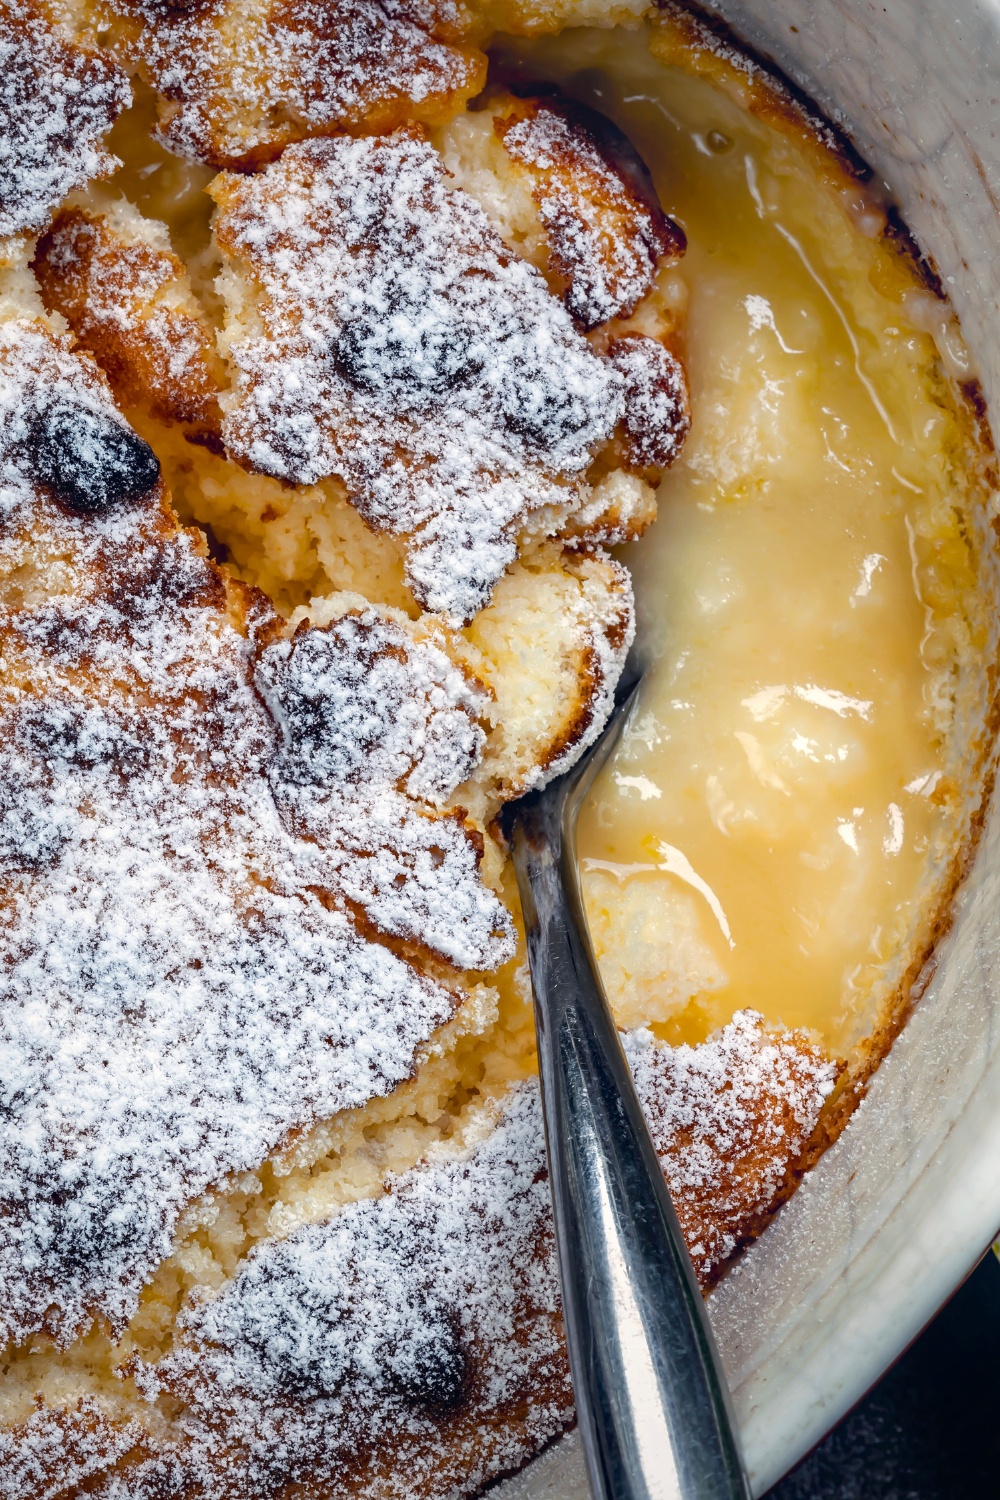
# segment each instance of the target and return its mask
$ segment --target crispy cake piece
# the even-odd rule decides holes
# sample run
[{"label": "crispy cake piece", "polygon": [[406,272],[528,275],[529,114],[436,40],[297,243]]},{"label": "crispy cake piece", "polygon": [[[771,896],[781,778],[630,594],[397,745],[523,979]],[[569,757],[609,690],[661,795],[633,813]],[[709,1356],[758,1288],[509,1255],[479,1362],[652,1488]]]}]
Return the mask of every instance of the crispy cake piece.
[{"label": "crispy cake piece", "polygon": [[286,144],[318,135],[382,133],[414,121],[433,126],[451,117],[484,86],[487,60],[480,47],[493,32],[555,30],[569,19],[578,25],[637,21],[648,7],[639,0],[621,0],[611,8],[588,0],[559,0],[559,4],[457,3],[453,0],[277,0],[254,6],[238,0],[201,0],[178,6],[158,0],[108,0],[107,8],[116,19],[119,50],[160,96],[160,133],[173,150],[220,168],[245,169],[273,159]]},{"label": "crispy cake piece", "polygon": [[221,210],[215,232],[221,248],[233,259],[227,351],[236,382],[222,429],[227,448],[239,461],[297,484],[339,473],[368,524],[409,537],[408,582],[420,604],[462,620],[473,616],[515,554],[514,526],[528,508],[562,500],[622,414],[622,379],[592,353],[534,269],[511,256],[472,199],[449,188],[439,156],[416,129],[364,141],[342,138],[289,147],[278,161],[254,178],[222,176],[212,188]]},{"label": "crispy cake piece", "polygon": [[[575,513],[587,510],[587,534],[620,535],[621,505],[613,524],[585,474],[621,425],[638,468],[648,475],[652,453],[675,452],[683,433],[659,366],[644,385],[630,365],[628,376],[591,349],[530,264],[510,252],[472,196],[448,186],[441,159],[417,129],[371,140],[336,139],[289,147],[279,161],[254,178],[223,175],[211,189],[220,207],[215,236],[231,263],[224,284],[230,311],[224,342],[235,385],[224,401],[223,438],[238,462],[298,485],[338,474],[352,501],[373,528],[406,537],[408,586],[423,607],[466,621],[488,601],[497,580],[516,555],[518,534],[570,530]],[[645,434],[646,449],[639,455],[631,435],[645,420],[669,423],[674,443]],[[631,531],[652,512],[652,494],[629,509]],[[637,404],[627,415],[626,390]]]},{"label": "crispy cake piece", "polygon": [[[0,648],[2,655],[0,806],[0,1057],[5,1123],[0,1139],[2,1336],[18,1342],[43,1327],[69,1340],[96,1311],[119,1330],[134,1310],[141,1285],[168,1250],[180,1209],[213,1182],[255,1165],[293,1129],[389,1091],[412,1073],[418,1048],[457,1008],[459,989],[426,974],[433,952],[466,969],[492,969],[510,953],[510,918],[477,874],[483,839],[459,817],[433,808],[469,772],[480,751],[482,690],[433,645],[415,639],[400,621],[361,610],[332,629],[285,641],[263,598],[225,579],[169,514],[153,453],[118,417],[98,372],[37,324],[5,325],[0,338],[0,507]],[[299,800],[336,808],[336,818],[301,819]],[[373,939],[382,931],[404,939],[409,961]]]},{"label": "crispy cake piece", "polygon": [[629,332],[609,339],[606,350],[608,359],[623,378],[625,398],[624,415],[615,436],[619,463],[632,475],[640,475],[654,485],[677,457],[689,432],[691,423],[690,403],[685,372],[677,355],[661,341],[638,332]]},{"label": "crispy cake piece", "polygon": [[0,237],[42,231],[64,196],[91,180],[109,176],[120,162],[102,147],[102,140],[132,97],[126,75],[106,52],[76,43],[55,30],[31,0],[9,0],[0,7]]},{"label": "crispy cake piece", "polygon": [[27,0],[11,0],[0,7],[0,236],[40,233],[64,197],[94,178],[108,177],[121,162],[102,147],[103,138],[133,97],[126,76],[109,52],[74,41],[51,26],[40,8]]},{"label": "crispy cake piece", "polygon": [[489,729],[482,763],[475,772],[475,784],[486,789],[491,815],[500,803],[543,785],[569,767],[597,737],[606,722],[635,629],[631,579],[625,568],[601,552],[573,552],[551,542],[521,561],[498,583],[491,604],[476,617],[464,634],[481,655],[476,668],[494,691],[485,713]]},{"label": "crispy cake piece", "polygon": [[213,166],[246,169],[273,159],[290,142],[342,132],[373,134],[389,131],[408,122],[438,123],[457,112],[485,81],[486,57],[465,35],[462,11],[449,0],[272,0],[253,6],[242,0],[195,0],[195,4],[177,6],[152,0],[110,0],[121,27],[120,49],[160,96],[160,135],[173,150]]},{"label": "crispy cake piece", "polygon": [[[513,565],[497,586],[492,601],[457,638],[448,633],[448,652],[490,690],[480,714],[485,736],[481,757],[452,800],[471,810],[478,823],[490,825],[503,803],[547,782],[575,761],[599,733],[607,718],[635,629],[633,592],[628,570],[599,549],[584,552],[549,541]],[[316,599],[292,615],[292,622],[325,623],[340,612],[347,595]]]},{"label": "crispy cake piece", "polygon": [[697,1047],[658,1045],[650,1032],[642,1029],[629,1034],[625,1045],[636,1084],[659,1153],[695,1269],[704,1287],[711,1286],[738,1248],[758,1236],[795,1182],[795,1168],[817,1125],[823,1104],[834,1088],[840,1067],[803,1033],[770,1026],[758,1012],[742,1011],[710,1041]]},{"label": "crispy cake piece", "polygon": [[625,138],[608,121],[566,98],[520,99],[508,95],[492,103],[493,126],[510,160],[526,175],[538,215],[545,271],[579,325],[589,330],[614,318],[628,317],[651,288],[663,261],[677,261],[687,247],[682,230],[663,213],[643,164]]},{"label": "crispy cake piece", "polygon": [[461,969],[490,969],[508,956],[509,919],[475,874],[483,851],[483,837],[467,826],[464,808],[435,811],[478,765],[486,737],[478,721],[486,706],[486,694],[443,649],[443,637],[415,640],[402,621],[370,608],[350,608],[322,629],[300,625],[291,640],[279,639],[262,650],[253,679],[280,731],[280,748],[267,772],[275,802],[288,829],[319,846],[315,874],[382,932],[434,953]]},{"label": "crispy cake piece", "polygon": [[28,1421],[13,1429],[0,1429],[0,1497],[4,1500],[59,1500],[80,1495],[83,1482],[95,1478],[99,1485],[120,1458],[130,1458],[141,1449],[148,1432],[142,1421],[131,1420],[124,1414],[112,1412],[93,1399],[83,1398],[58,1409],[41,1405]]},{"label": "crispy cake piece", "polygon": [[682,230],[662,213],[647,169],[627,139],[609,121],[571,101],[557,97],[534,99],[498,94],[483,110],[467,111],[433,135],[450,175],[475,199],[509,248],[538,268],[582,328],[592,331],[591,346],[610,361],[624,380],[624,411],[611,443],[603,449],[591,477],[596,482],[593,498],[572,512],[567,508],[557,530],[615,543],[639,536],[656,515],[653,489],[679,453],[690,427],[690,403],[682,360],[674,270],[687,246]]},{"label": "crispy cake piece", "polygon": [[[93,1444],[85,1473],[106,1475],[86,1492],[112,1500],[160,1499],[273,1500],[302,1492],[402,1500],[473,1494],[497,1476],[521,1465],[572,1421],[572,1397],[563,1338],[538,1089],[532,1081],[509,1093],[499,1120],[462,1153],[436,1156],[389,1184],[389,1194],[349,1205],[336,1217],[259,1246],[221,1292],[193,1301],[181,1316],[176,1343],[163,1361],[132,1373],[142,1397]],[[797,1033],[771,1033],[755,1013],[742,1012],[715,1038],[697,1048],[667,1048],[642,1031],[627,1036],[626,1050],[702,1280],[710,1280],[747,1227],[768,1207],[813,1129],[837,1070]],[[42,1414],[6,1440],[12,1480],[0,1481],[2,1500],[28,1500],[15,1478],[30,1449],[30,1426],[53,1421]],[[152,1403],[166,1396],[174,1417],[165,1430]],[[93,1448],[102,1445],[107,1456],[95,1463]]]},{"label": "crispy cake piece", "polygon": [[187,270],[172,250],[166,226],[145,218],[125,200],[117,200],[99,208],[64,207],[39,245],[33,265],[47,310],[62,314],[80,346],[98,360],[120,405],[145,410],[160,421],[186,424],[202,434],[217,434],[222,420],[218,400],[225,376],[215,346],[214,334],[192,290]]}]

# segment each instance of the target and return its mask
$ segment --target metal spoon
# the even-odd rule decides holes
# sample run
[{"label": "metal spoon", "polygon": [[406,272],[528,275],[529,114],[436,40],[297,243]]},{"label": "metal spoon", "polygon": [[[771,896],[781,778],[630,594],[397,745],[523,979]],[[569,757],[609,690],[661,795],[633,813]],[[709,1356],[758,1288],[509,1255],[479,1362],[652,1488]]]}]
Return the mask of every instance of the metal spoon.
[{"label": "metal spoon", "polygon": [[581,1434],[593,1500],[750,1500],[727,1389],[701,1295],[593,957],[583,908],[575,847],[575,826],[582,801],[618,740],[637,693],[637,681],[620,699],[601,738],[575,768],[543,790],[507,807],[505,819],[523,906],[534,995],[543,1106],[569,1357]]}]

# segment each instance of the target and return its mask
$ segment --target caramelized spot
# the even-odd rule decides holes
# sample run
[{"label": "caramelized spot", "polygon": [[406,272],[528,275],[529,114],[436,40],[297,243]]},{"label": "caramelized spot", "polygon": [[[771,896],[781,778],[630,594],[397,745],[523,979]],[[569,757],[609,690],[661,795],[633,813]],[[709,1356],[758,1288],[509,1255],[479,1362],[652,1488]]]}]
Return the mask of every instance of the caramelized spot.
[{"label": "caramelized spot", "polygon": [[187,271],[176,255],[156,241],[158,233],[166,240],[162,225],[151,224],[125,205],[116,205],[114,214],[97,214],[79,209],[64,210],[39,245],[34,267],[47,308],[64,316],[80,346],[92,354],[104,370],[118,399],[124,406],[142,409],[163,421],[199,425],[215,435],[222,417],[217,402],[223,374],[211,331],[191,292]]},{"label": "caramelized spot", "polygon": [[392,0],[273,0],[249,9],[235,0],[197,0],[192,4],[173,4],[166,0],[112,0],[129,29],[129,52],[139,59],[141,72],[161,97],[160,133],[171,148],[214,166],[246,169],[274,159],[286,144],[336,132],[381,133],[415,120],[435,125],[453,116],[485,82],[486,58],[470,41],[456,40],[450,5]]}]

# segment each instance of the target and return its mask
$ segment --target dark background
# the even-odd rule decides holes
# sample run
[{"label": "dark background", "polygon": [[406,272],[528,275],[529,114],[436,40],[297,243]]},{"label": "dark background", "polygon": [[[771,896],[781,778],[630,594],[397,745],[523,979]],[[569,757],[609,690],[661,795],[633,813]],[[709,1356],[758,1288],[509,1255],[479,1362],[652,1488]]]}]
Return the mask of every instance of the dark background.
[{"label": "dark background", "polygon": [[1000,1495],[1000,1264],[991,1252],[931,1325],[880,1383],[818,1448],[768,1494],[767,1500],[973,1500],[996,1500]]}]

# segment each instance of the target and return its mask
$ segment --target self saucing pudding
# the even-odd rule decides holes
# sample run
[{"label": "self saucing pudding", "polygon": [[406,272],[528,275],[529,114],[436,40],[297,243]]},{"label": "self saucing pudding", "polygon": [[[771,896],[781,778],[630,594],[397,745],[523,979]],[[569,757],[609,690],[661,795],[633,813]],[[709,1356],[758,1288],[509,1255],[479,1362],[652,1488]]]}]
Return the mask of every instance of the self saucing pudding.
[{"label": "self saucing pudding", "polygon": [[991,446],[968,357],[938,282],[864,165],[808,105],[702,16],[637,0],[270,0],[253,8],[230,0],[18,0],[0,7],[0,983],[0,1500],[260,1500],[472,1496],[572,1426],[520,916],[497,817],[504,803],[569,768],[601,731],[638,624],[649,669],[623,741],[583,812],[579,853],[594,947],[699,1277],[708,1291],[844,1125],[918,993],[973,841],[991,754]]}]

